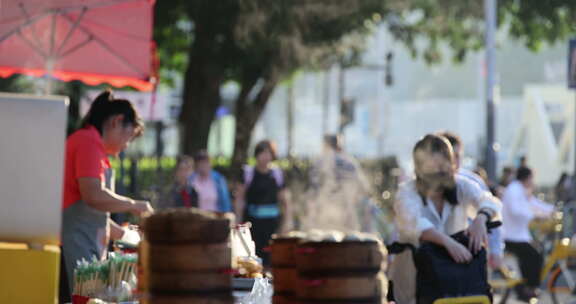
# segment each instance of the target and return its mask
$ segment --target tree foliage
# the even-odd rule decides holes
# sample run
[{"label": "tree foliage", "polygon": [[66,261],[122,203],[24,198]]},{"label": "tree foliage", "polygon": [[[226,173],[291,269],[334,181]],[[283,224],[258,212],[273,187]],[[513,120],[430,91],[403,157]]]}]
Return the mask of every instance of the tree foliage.
[{"label": "tree foliage", "polygon": [[[411,52],[413,56],[422,56],[426,61],[433,63],[442,59],[442,45],[447,45],[451,50],[456,61],[462,61],[469,52],[481,49],[484,44],[484,0],[465,1],[451,0],[411,0],[397,3],[391,6],[391,13],[386,20],[388,27],[395,38],[403,43]],[[537,51],[544,45],[564,41],[571,35],[576,34],[576,1],[568,0],[498,0],[498,24],[500,32],[506,36],[523,41],[528,48]],[[420,41],[426,41],[419,45]]]},{"label": "tree foliage", "polygon": [[[235,113],[237,124],[234,163],[244,162],[253,128],[278,83],[300,69],[321,68],[338,63],[349,65],[357,64],[366,34],[381,24],[386,25],[394,38],[404,44],[414,56],[420,56],[432,63],[443,59],[442,49],[449,46],[455,60],[460,61],[471,51],[480,49],[483,45],[484,11],[482,0],[348,0],[344,1],[326,0],[173,0],[156,2],[155,37],[159,47],[164,79],[169,81],[174,73],[184,75],[183,105],[180,120],[183,125],[184,152],[189,153],[206,147],[209,127],[221,102],[219,88],[228,81],[238,82],[240,90],[235,102]],[[537,50],[542,44],[561,41],[576,32],[576,0],[498,0],[499,28],[511,37],[522,40],[532,49]]]},{"label": "tree foliage", "polygon": [[[208,134],[198,134],[198,130],[209,131],[209,122],[199,123],[204,118],[213,118],[217,107],[221,102],[218,89],[227,80],[239,83],[240,91],[235,101],[236,131],[234,163],[242,162],[245,158],[252,130],[278,83],[299,69],[327,66],[341,61],[352,65],[359,57],[365,35],[373,26],[374,22],[369,20],[381,18],[386,12],[385,2],[378,0],[348,0],[344,6],[341,1],[315,0],[274,1],[260,0],[231,0],[209,1],[199,0],[195,1],[176,1],[168,3],[158,3],[155,34],[161,50],[161,61],[166,70],[175,70],[185,74],[181,121],[184,125],[184,141],[197,142],[184,146],[184,152],[190,153],[199,148],[205,148]],[[190,118],[203,111],[204,117]]]}]

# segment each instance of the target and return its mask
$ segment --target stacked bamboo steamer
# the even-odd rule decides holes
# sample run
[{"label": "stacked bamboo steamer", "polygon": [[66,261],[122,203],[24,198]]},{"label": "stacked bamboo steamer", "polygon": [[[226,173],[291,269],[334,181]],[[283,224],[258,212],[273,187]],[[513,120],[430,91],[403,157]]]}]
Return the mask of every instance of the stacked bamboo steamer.
[{"label": "stacked bamboo steamer", "polygon": [[355,234],[343,235],[339,233],[326,233],[309,236],[309,240],[299,243],[296,256],[298,272],[298,280],[296,293],[301,304],[322,302],[349,303],[372,303],[377,304],[386,303],[387,280],[384,274],[386,257],[386,250],[382,243],[373,236],[365,234]]},{"label": "stacked bamboo steamer", "polygon": [[292,232],[282,235],[274,235],[270,243],[271,260],[272,272],[274,280],[274,291],[273,304],[285,304],[296,303],[296,286],[298,278],[298,272],[296,262],[296,249],[300,241],[305,238],[305,234],[301,232]]},{"label": "stacked bamboo steamer", "polygon": [[[286,245],[282,254],[275,239],[272,243],[272,262],[275,257],[289,256],[287,252],[292,252],[295,260],[296,271],[292,272],[284,268],[277,268],[274,274],[275,296],[275,304],[282,303],[297,303],[301,304],[324,303],[366,303],[375,304],[386,303],[387,280],[384,274],[386,266],[386,250],[382,243],[373,236],[365,234],[352,234],[346,235],[336,232],[327,232],[315,231],[308,234],[307,239],[300,239],[295,242],[296,246],[291,249]],[[290,287],[292,293],[287,293]],[[284,239],[279,243],[286,243]],[[280,287],[275,286],[280,283]]]},{"label": "stacked bamboo steamer", "polygon": [[230,228],[234,221],[233,214],[220,214],[192,208],[162,210],[147,218],[144,223],[145,241],[141,249],[143,272],[142,276],[147,302],[152,304],[167,303],[229,304],[234,303],[232,292],[232,262],[230,238]]}]

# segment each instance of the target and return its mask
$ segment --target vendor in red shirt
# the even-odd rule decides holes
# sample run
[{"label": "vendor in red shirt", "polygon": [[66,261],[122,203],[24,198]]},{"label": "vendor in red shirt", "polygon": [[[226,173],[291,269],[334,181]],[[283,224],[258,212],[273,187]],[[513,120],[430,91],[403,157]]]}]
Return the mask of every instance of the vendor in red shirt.
[{"label": "vendor in red shirt", "polygon": [[100,259],[105,257],[109,239],[120,239],[125,231],[110,219],[110,213],[123,213],[127,212],[137,215],[153,211],[148,201],[138,201],[114,193],[111,169],[108,156],[116,156],[127,147],[130,142],[141,134],[143,130],[143,123],[132,105],[128,100],[114,99],[110,91],[105,91],[96,98],[82,122],[82,127],[67,138],[66,147],[62,234],[62,251],[64,259],[65,269],[71,292],[73,288],[73,273],[78,261],[84,259],[90,262],[93,258]]}]

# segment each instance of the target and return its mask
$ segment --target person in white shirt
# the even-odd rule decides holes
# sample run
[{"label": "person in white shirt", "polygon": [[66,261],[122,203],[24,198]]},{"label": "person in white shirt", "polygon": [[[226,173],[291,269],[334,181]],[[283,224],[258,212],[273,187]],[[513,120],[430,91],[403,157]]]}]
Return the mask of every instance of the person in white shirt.
[{"label": "person in white shirt", "polygon": [[543,263],[543,256],[531,245],[532,237],[529,228],[530,221],[538,217],[549,217],[553,211],[553,206],[549,204],[544,203],[536,198],[533,194],[534,189],[533,174],[531,169],[526,167],[521,167],[517,169],[516,180],[509,184],[503,195],[503,225],[506,250],[514,255],[518,258],[522,275],[525,280],[525,284],[524,288],[519,290],[520,297],[531,298],[536,296],[536,290],[540,284],[540,275]]},{"label": "person in white shirt", "polygon": [[[427,135],[417,143],[413,151],[413,156],[415,168],[415,178],[401,185],[397,195],[394,207],[395,213],[395,225],[398,232],[398,240],[402,243],[411,243],[418,247],[420,241],[431,242],[445,247],[456,263],[466,263],[472,259],[472,252],[477,252],[486,243],[487,237],[486,222],[500,215],[500,202],[488,192],[482,190],[475,184],[469,180],[457,175],[457,168],[452,147],[446,138],[436,135]],[[415,303],[415,294],[416,270],[413,263],[411,252],[406,251],[396,256],[391,266],[390,276],[393,282],[394,294],[397,303]],[[467,229],[470,239],[469,247],[464,246],[452,239],[450,235]],[[477,212],[474,219],[470,224],[468,214],[469,209],[473,209]]]}]

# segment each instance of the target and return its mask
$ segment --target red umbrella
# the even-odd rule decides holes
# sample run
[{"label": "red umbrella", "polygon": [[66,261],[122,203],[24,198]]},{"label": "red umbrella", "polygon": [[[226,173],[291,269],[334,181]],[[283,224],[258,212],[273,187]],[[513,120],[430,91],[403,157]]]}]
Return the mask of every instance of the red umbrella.
[{"label": "red umbrella", "polygon": [[7,77],[15,73],[37,76],[48,75],[65,81],[78,80],[91,85],[97,85],[105,82],[117,87],[130,86],[140,90],[151,90],[154,85],[155,64],[152,37],[152,21],[154,0],[0,0],[0,77]]}]

